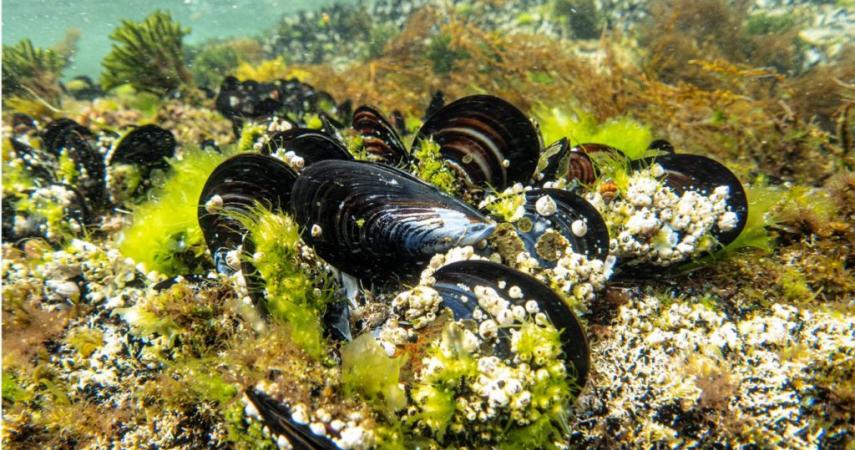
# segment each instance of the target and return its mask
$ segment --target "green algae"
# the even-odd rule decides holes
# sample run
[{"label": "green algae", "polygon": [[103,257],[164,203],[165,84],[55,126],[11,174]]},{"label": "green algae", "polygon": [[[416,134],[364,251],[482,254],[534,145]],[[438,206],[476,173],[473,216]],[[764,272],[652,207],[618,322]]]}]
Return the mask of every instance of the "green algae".
[{"label": "green algae", "polygon": [[3,45],[2,60],[2,83],[4,87],[3,103],[5,104],[9,98],[17,96],[32,97],[52,102],[58,100],[60,94],[59,79],[61,72],[67,63],[61,54],[51,49],[35,47],[29,39],[25,39],[14,45]]},{"label": "green algae", "polygon": [[631,159],[638,159],[644,156],[649,145],[653,140],[653,135],[650,127],[628,117],[613,118],[603,123],[599,123],[593,115],[579,108],[548,107],[542,104],[533,109],[532,113],[539,124],[545,143],[552,143],[564,137],[569,138],[573,145],[584,143],[593,143],[609,145],[620,150]]},{"label": "green algae", "polygon": [[87,329],[79,329],[69,334],[65,339],[66,343],[77,351],[82,358],[87,358],[98,349],[102,347],[103,343],[103,332],[97,329],[85,328]]},{"label": "green algae", "polygon": [[264,136],[267,130],[263,125],[248,122],[243,125],[237,145],[238,152],[243,153],[249,153],[257,151],[254,146],[257,140]]},{"label": "green algae", "polygon": [[291,337],[296,344],[316,359],[321,359],[325,354],[326,340],[323,336],[322,318],[327,305],[334,300],[331,287],[332,280],[322,274],[310,274],[301,268],[300,252],[298,246],[300,235],[298,227],[291,217],[280,213],[271,212],[259,206],[254,212],[240,219],[249,232],[255,246],[255,254],[248,257],[265,283],[266,295],[264,303],[258,306],[273,320],[288,324],[291,331]]},{"label": "green algae", "polygon": [[175,158],[170,161],[170,171],[162,186],[155,189],[149,200],[133,208],[132,224],[123,231],[119,238],[118,247],[121,253],[144,265],[147,271],[153,270],[168,276],[193,273],[200,270],[206,248],[197,217],[198,200],[205,182],[214,169],[232,153],[228,150],[223,153],[213,152],[195,148],[186,149],[181,159]]},{"label": "green algae", "polygon": [[507,190],[507,191],[497,193],[487,199],[484,206],[492,215],[499,218],[505,222],[516,222],[524,216],[526,199],[524,191]]},{"label": "green algae", "polygon": [[344,346],[341,351],[342,367],[342,377],[346,395],[359,392],[366,400],[375,405],[375,409],[382,411],[388,419],[394,417],[394,413],[407,405],[406,393],[399,385],[399,376],[401,367],[406,363],[406,358],[402,357],[390,358],[373,336],[369,333],[360,336]]},{"label": "green algae", "polygon": [[450,168],[445,164],[440,152],[440,146],[431,140],[422,140],[414,155],[417,161],[414,171],[417,177],[435,186],[444,192],[453,195],[460,191],[460,185],[458,179]]},{"label": "green algae", "polygon": [[[442,441],[456,411],[455,396],[467,380],[473,380],[478,374],[477,361],[473,354],[463,347],[464,331],[462,327],[454,323],[450,323],[443,329],[441,341],[431,346],[427,354],[438,359],[441,363],[441,368],[426,375],[421,380],[411,387],[411,396],[414,401],[421,406],[420,411],[409,419],[415,423],[420,423],[426,426],[436,435],[438,440]],[[443,351],[444,346],[449,352]]]}]

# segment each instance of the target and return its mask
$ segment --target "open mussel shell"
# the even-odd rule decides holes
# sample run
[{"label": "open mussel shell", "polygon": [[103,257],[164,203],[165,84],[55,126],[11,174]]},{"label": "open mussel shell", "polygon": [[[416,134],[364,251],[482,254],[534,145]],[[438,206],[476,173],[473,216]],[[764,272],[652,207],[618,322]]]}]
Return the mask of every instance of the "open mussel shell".
[{"label": "open mussel shell", "polygon": [[353,160],[352,156],[340,141],[323,132],[317,130],[301,128],[294,128],[289,130],[275,133],[270,137],[267,146],[267,153],[284,152],[293,152],[295,156],[302,158],[302,167],[307,167],[319,161],[326,160]]},{"label": "open mussel shell", "polygon": [[[555,232],[565,239],[573,252],[584,255],[589,259],[593,258],[603,260],[607,257],[609,248],[609,237],[608,230],[603,218],[595,208],[583,198],[573,192],[555,189],[537,189],[526,192],[525,215],[513,224],[529,253],[536,258],[545,267],[554,267],[560,255],[556,248]],[[549,208],[538,207],[538,202],[549,203]]]},{"label": "open mussel shell", "polygon": [[297,176],[295,172],[282,162],[272,157],[258,154],[241,154],[225,160],[210,175],[203,188],[199,200],[197,216],[207,245],[214,259],[218,272],[230,273],[235,269],[228,265],[227,253],[236,249],[242,242],[246,229],[237,218],[249,216],[256,204],[278,211],[287,210],[292,186]]},{"label": "open mussel shell", "polygon": [[357,161],[325,160],[307,167],[294,184],[291,196],[292,212],[301,229],[303,239],[324,259],[341,270],[361,279],[379,280],[392,274],[406,276],[429,260],[431,256],[456,246],[473,244],[490,235],[496,226],[473,208],[402,171],[385,165]]},{"label": "open mussel shell", "polygon": [[[586,336],[580,322],[573,312],[554,291],[533,277],[494,262],[470,260],[457,262],[442,267],[433,274],[435,281],[433,288],[442,296],[444,306],[450,309],[457,320],[471,319],[475,308],[479,303],[473,291],[475,286],[483,286],[491,288],[501,295],[511,305],[523,305],[529,300],[534,300],[549,320],[561,333],[561,346],[569,368],[575,369],[576,380],[580,389],[586,384],[590,366],[590,352]],[[498,353],[510,353],[509,330],[501,327],[498,333]],[[519,287],[523,294],[521,298],[513,298],[508,291],[513,285]]]},{"label": "open mussel shell", "polygon": [[525,183],[532,177],[538,161],[540,150],[540,139],[534,126],[524,114],[510,103],[497,97],[485,95],[476,95],[462,98],[443,107],[431,115],[418,132],[413,143],[414,150],[420,148],[422,141],[432,139],[439,145],[442,156],[459,175],[469,187],[484,188],[488,186],[500,191],[518,182]]},{"label": "open mussel shell", "polygon": [[364,149],[369,153],[376,156],[380,161],[400,168],[410,160],[410,156],[394,128],[382,115],[378,110],[366,105],[357,108],[353,115],[352,128],[361,136]]},{"label": "open mussel shell", "polygon": [[291,449],[300,450],[335,450],[340,448],[330,439],[313,433],[307,424],[297,423],[292,417],[292,412],[288,405],[275,399],[259,389],[251,388],[246,391],[246,395],[261,417],[264,423],[269,427],[271,434],[284,436],[288,441]]},{"label": "open mussel shell", "polygon": [[616,156],[622,157],[623,153],[616,149],[598,144],[585,144],[571,148],[567,139],[563,138],[544,149],[538,163],[537,181],[542,182],[553,181],[564,177],[569,182],[584,185],[590,185],[597,179],[598,175],[594,161],[589,153],[606,151]]},{"label": "open mussel shell", "polygon": [[748,217],[748,205],[746,193],[738,178],[725,166],[715,160],[699,155],[670,153],[656,157],[633,161],[632,168],[646,167],[655,163],[664,169],[666,183],[679,194],[687,190],[694,190],[708,196],[716,187],[725,186],[729,187],[729,195],[727,203],[731,211],[735,213],[738,219],[737,226],[728,231],[721,231],[716,224],[712,230],[713,235],[721,245],[726,245],[734,241],[744,228]]}]

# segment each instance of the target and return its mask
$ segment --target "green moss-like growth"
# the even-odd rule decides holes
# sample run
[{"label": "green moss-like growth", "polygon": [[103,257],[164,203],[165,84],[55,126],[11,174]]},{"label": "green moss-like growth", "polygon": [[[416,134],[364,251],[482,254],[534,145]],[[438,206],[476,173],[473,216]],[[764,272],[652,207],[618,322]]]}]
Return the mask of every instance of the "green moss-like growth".
[{"label": "green moss-like growth", "polygon": [[758,183],[746,189],[749,209],[745,227],[737,238],[729,244],[725,251],[748,247],[758,249],[765,252],[771,252],[774,246],[774,240],[766,228],[774,220],[770,212],[780,199],[780,190],[766,185],[761,179]]},{"label": "green moss-like growth", "polygon": [[806,303],[814,299],[816,295],[809,286],[805,277],[797,267],[787,267],[781,274],[778,280],[784,298],[789,301],[797,304]]},{"label": "green moss-like growth", "polygon": [[83,358],[87,358],[103,345],[103,334],[100,330],[87,328],[77,330],[66,337],[66,343],[77,351]]},{"label": "green moss-like growth", "polygon": [[266,127],[251,122],[247,122],[242,127],[237,147],[239,153],[252,153],[256,152],[255,143],[267,132]]},{"label": "green moss-like growth", "polygon": [[163,185],[156,189],[150,200],[134,208],[132,225],[123,231],[119,243],[119,249],[122,254],[144,265],[147,270],[154,270],[168,276],[191,273],[199,269],[206,249],[202,233],[197,221],[197,205],[203,186],[211,172],[225,159],[229,156],[230,152],[221,153],[204,151],[199,149],[188,149],[181,159],[173,159],[170,163],[171,171]]},{"label": "green moss-like growth", "polygon": [[59,84],[59,78],[66,63],[61,55],[54,50],[35,47],[29,39],[25,39],[14,45],[3,45],[2,67],[3,101],[12,96],[32,96],[50,102],[57,101],[61,92]]},{"label": "green moss-like growth", "polygon": [[341,352],[342,364],[342,377],[347,395],[357,392],[373,404],[377,410],[383,411],[387,417],[393,417],[394,413],[407,405],[407,400],[405,392],[399,385],[399,378],[400,368],[406,361],[404,357],[390,358],[371,334],[367,333],[357,338],[343,347]]},{"label": "green moss-like growth", "polygon": [[266,288],[266,303],[260,306],[269,313],[270,319],[289,325],[292,340],[310,355],[318,359],[325,355],[326,342],[323,333],[322,319],[326,307],[333,299],[331,281],[325,275],[308,273],[301,268],[300,252],[298,246],[300,239],[298,227],[291,217],[278,213],[273,213],[260,207],[247,217],[240,218],[249,231],[256,248],[255,255],[250,255],[253,264],[264,281]]},{"label": "green moss-like growth", "polygon": [[522,218],[525,213],[525,192],[521,190],[511,189],[502,192],[488,196],[482,204],[490,213],[506,222],[515,222]]},{"label": "green moss-like growth", "polygon": [[460,190],[460,186],[457,177],[451,169],[447,167],[442,158],[439,145],[431,140],[423,140],[414,155],[417,161],[415,169],[415,173],[417,177],[437,187],[441,190],[452,195],[456,194]]},{"label": "green moss-like growth", "polygon": [[478,375],[477,361],[473,354],[465,349],[462,343],[464,339],[464,330],[461,326],[451,322],[443,331],[440,342],[428,349],[427,356],[437,358],[440,362],[441,369],[433,371],[422,378],[421,382],[417,383],[412,387],[411,394],[414,401],[421,406],[421,412],[412,418],[422,423],[434,432],[440,441],[443,438],[456,410],[454,394],[464,385],[465,381],[474,379]]},{"label": "green moss-like growth", "polygon": [[652,130],[647,126],[627,117],[614,118],[604,123],[598,123],[594,116],[578,108],[567,109],[557,108],[548,108],[542,105],[534,109],[533,113],[540,125],[545,142],[550,143],[567,136],[574,145],[581,143],[596,143],[609,145],[620,150],[631,159],[637,159],[643,157],[653,139]]},{"label": "green moss-like growth", "polygon": [[181,27],[167,12],[157,11],[139,23],[126,20],[109,36],[114,42],[111,52],[101,61],[104,68],[101,79],[102,87],[107,90],[125,84],[130,84],[138,91],[163,95],[186,85],[192,85],[192,75],[184,64],[183,39],[190,30]]}]

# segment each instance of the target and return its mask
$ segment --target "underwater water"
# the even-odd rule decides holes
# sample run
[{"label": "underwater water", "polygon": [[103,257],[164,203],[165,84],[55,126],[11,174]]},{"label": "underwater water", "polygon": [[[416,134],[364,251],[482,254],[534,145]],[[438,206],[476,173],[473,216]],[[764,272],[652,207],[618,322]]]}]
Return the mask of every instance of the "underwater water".
[{"label": "underwater water", "polygon": [[850,449],[855,443],[855,8],[852,1],[768,0],[368,0],[362,1],[200,0],[136,2],[16,0],[2,4],[2,446],[6,448],[223,448],[283,449],[454,448],[548,449],[721,448]]}]

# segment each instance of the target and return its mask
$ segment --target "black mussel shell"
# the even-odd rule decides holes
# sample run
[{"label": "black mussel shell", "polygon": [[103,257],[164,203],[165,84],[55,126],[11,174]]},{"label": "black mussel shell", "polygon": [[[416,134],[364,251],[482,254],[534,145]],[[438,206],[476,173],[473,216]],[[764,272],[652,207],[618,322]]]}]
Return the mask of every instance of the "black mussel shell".
[{"label": "black mussel shell", "polygon": [[419,148],[423,140],[432,139],[439,145],[442,156],[470,187],[485,188],[489,186],[497,190],[502,190],[518,182],[526,183],[531,179],[538,161],[540,150],[540,139],[534,126],[524,114],[510,103],[497,97],[485,95],[477,95],[462,98],[445,106],[430,116],[418,132],[413,144],[414,151]]},{"label": "black mussel shell", "polygon": [[268,83],[261,83],[251,80],[242,82],[232,76],[227,76],[221,84],[215,103],[215,109],[228,119],[243,118],[258,118],[271,115],[282,107],[282,94],[278,86]]},{"label": "black mussel shell", "polygon": [[21,161],[32,179],[40,185],[55,182],[56,178],[54,172],[56,161],[54,157],[44,152],[39,152],[27,143],[13,136],[9,136],[9,140],[17,158]]},{"label": "black mussel shell", "polygon": [[653,151],[672,154],[675,153],[675,149],[672,144],[668,141],[664,139],[656,139],[650,143],[647,149],[649,151]]},{"label": "black mussel shell", "polygon": [[295,422],[292,418],[292,412],[287,405],[273,398],[259,389],[251,388],[246,391],[246,395],[259,413],[264,422],[269,428],[272,434],[284,436],[289,442],[292,448],[296,450],[335,450],[339,448],[333,441],[326,437],[317,435],[312,432],[308,425]]},{"label": "black mussel shell", "polygon": [[716,161],[705,156],[688,154],[666,154],[661,156],[633,161],[632,168],[646,167],[654,163],[659,164],[665,171],[666,183],[679,194],[690,189],[708,196],[717,186],[726,186],[730,189],[727,203],[738,218],[737,226],[731,230],[725,232],[714,226],[712,230],[713,235],[722,245],[726,245],[735,240],[744,228],[747,220],[748,212],[748,205],[746,193],[738,179],[727,167]]},{"label": "black mussel shell", "polygon": [[445,106],[445,99],[443,91],[436,91],[432,96],[424,115],[423,120],[427,120]]},{"label": "black mussel shell", "polygon": [[621,150],[604,144],[592,143],[584,143],[573,147],[568,154],[568,156],[562,164],[562,172],[569,182],[576,182],[583,185],[589,185],[595,182],[599,175],[597,164],[599,160],[607,158],[623,160],[628,165],[630,160]]},{"label": "black mussel shell", "polygon": [[192,274],[188,274],[186,275],[180,275],[168,278],[155,284],[152,288],[158,292],[164,291],[182,282],[186,282],[190,284],[195,291],[219,285],[216,279],[212,279],[202,275]]},{"label": "black mussel shell", "polygon": [[31,116],[27,114],[23,113],[14,113],[12,117],[12,123],[13,131],[15,134],[32,132],[38,130],[38,125],[35,119]]},{"label": "black mussel shell", "polygon": [[[472,289],[476,286],[491,287],[512,305],[523,304],[530,299],[536,301],[540,309],[561,333],[562,348],[569,368],[574,368],[579,389],[585,385],[590,367],[590,352],[586,336],[580,322],[573,312],[556,293],[535,278],[497,263],[477,260],[456,262],[442,267],[433,274],[435,281],[433,288],[438,291],[443,299],[443,305],[449,308],[457,320],[470,319],[478,302]],[[500,327],[499,332],[498,352],[509,353],[509,330]],[[523,291],[523,297],[519,299],[512,298],[507,291],[513,286],[517,286]]]},{"label": "black mussel shell", "polygon": [[[9,234],[3,236],[4,240],[17,240],[32,237],[48,237],[43,231],[43,226],[47,223],[46,218],[38,214],[30,215],[18,215],[15,209],[16,201],[15,197],[4,195],[2,202],[3,206],[4,232]],[[21,196],[33,197],[39,191],[57,188],[71,194],[70,201],[62,204],[64,223],[75,223],[81,230],[94,219],[86,198],[73,186],[62,183],[52,183],[41,188],[25,190]],[[47,197],[55,201],[56,197],[50,192]],[[8,217],[7,222],[7,212],[11,213]]]},{"label": "black mussel shell", "polygon": [[533,181],[539,183],[547,181],[554,180],[567,170],[561,170],[562,165],[566,165],[567,158],[571,150],[569,142],[566,138],[562,138],[557,141],[545,147],[541,153]]},{"label": "black mussel shell", "polygon": [[[559,255],[553,255],[549,250],[541,250],[541,238],[549,240],[549,236],[543,237],[549,229],[557,232],[567,240],[573,252],[584,255],[588,258],[606,260],[609,248],[609,237],[608,230],[603,218],[595,208],[583,198],[573,192],[555,189],[537,189],[526,192],[525,216],[513,223],[528,252],[546,267],[554,267]],[[550,197],[555,205],[555,212],[545,216],[538,213],[536,203],[545,196]],[[542,243],[545,247],[550,248],[550,244],[546,241]]]},{"label": "black mussel shell", "polygon": [[98,85],[95,84],[91,78],[85,75],[73,77],[70,82],[64,85],[67,92],[77,100],[93,100],[98,97],[103,95],[103,92]]},{"label": "black mussel shell", "polygon": [[55,156],[59,157],[65,141],[69,135],[77,134],[88,139],[94,138],[93,133],[87,128],[68,118],[61,118],[48,123],[42,133],[42,138],[45,149]]},{"label": "black mussel shell", "polygon": [[155,168],[168,168],[168,158],[173,157],[176,149],[176,140],[172,132],[153,124],[149,124],[133,129],[122,137],[110,153],[109,164],[129,164],[140,168],[145,173]]},{"label": "black mussel shell", "polygon": [[301,231],[304,242],[312,246],[319,255],[333,265],[345,272],[361,279],[380,280],[392,274],[406,276],[429,260],[431,256],[459,245],[472,245],[491,234],[495,226],[476,210],[402,171],[386,165],[355,161],[326,160],[316,163],[306,168],[294,184],[291,201],[292,211]]},{"label": "black mussel shell", "polygon": [[47,125],[43,134],[43,142],[48,153],[59,159],[64,151],[74,163],[77,178],[74,182],[76,188],[87,200],[90,206],[97,208],[103,203],[106,197],[105,172],[104,159],[95,148],[93,144],[95,137],[90,130],[69,119],[59,119]]},{"label": "black mussel shell", "polygon": [[364,149],[371,154],[376,156],[383,162],[395,166],[400,167],[409,162],[410,158],[406,149],[392,125],[385,119],[379,111],[367,105],[363,105],[357,108],[353,115],[352,128],[361,136]]},{"label": "black mussel shell", "polygon": [[319,161],[332,159],[341,160],[352,160],[353,158],[344,145],[338,140],[323,132],[317,130],[301,128],[293,128],[286,131],[274,133],[269,139],[265,153],[272,153],[280,149],[292,152],[304,160],[303,167],[307,167]]},{"label": "black mussel shell", "polygon": [[405,136],[409,134],[408,129],[407,131],[406,121],[403,115],[400,111],[396,110],[392,112],[392,121],[394,125],[395,130],[397,130],[399,136]]},{"label": "black mussel shell", "polygon": [[227,252],[236,249],[241,243],[246,230],[236,216],[250,214],[256,203],[277,211],[287,210],[292,186],[297,176],[295,172],[284,163],[272,157],[258,154],[241,154],[230,158],[219,165],[208,178],[199,199],[198,210],[198,219],[207,245],[214,259],[218,271],[228,273],[232,271],[226,260]]}]

